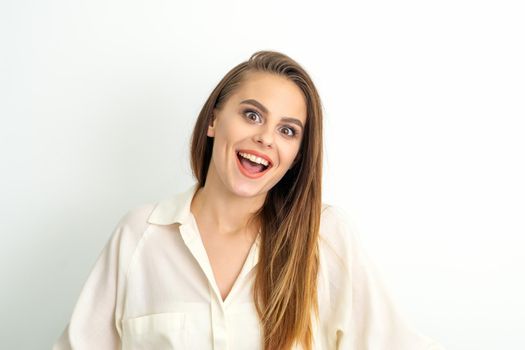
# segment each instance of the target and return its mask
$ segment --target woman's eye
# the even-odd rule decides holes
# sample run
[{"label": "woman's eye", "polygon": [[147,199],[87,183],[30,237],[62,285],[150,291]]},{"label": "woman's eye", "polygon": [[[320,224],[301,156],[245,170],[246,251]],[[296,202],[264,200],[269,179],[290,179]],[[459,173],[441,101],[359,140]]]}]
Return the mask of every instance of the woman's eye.
[{"label": "woman's eye", "polygon": [[246,117],[248,119],[253,122],[260,122],[261,116],[260,118],[259,114],[251,110],[248,110],[244,112],[244,114]]},{"label": "woman's eye", "polygon": [[296,135],[297,132],[296,131],[293,127],[283,127],[282,129],[281,127],[281,132],[287,136],[288,136],[292,137]]}]

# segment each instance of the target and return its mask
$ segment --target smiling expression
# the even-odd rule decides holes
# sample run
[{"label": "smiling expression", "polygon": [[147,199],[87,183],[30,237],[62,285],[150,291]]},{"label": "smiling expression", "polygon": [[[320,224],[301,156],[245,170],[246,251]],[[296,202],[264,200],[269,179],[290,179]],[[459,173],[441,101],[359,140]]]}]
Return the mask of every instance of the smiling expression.
[{"label": "smiling expression", "polygon": [[299,151],[306,123],[307,110],[304,95],[298,86],[288,78],[265,72],[249,72],[239,87],[219,109],[214,109],[214,119],[207,132],[208,136],[214,138],[212,156],[206,182],[221,183],[229,190],[239,196],[247,197],[265,195],[282,178],[292,165]]}]

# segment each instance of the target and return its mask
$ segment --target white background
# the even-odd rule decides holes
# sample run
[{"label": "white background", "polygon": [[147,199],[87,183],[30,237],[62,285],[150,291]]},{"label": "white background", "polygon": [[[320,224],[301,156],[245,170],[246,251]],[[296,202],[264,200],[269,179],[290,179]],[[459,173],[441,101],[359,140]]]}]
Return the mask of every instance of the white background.
[{"label": "white background", "polygon": [[525,13],[520,1],[415,0],[334,2],[306,1],[49,1],[5,0],[0,3],[0,235],[0,349],[47,349],[64,329],[86,277],[121,215],[135,206],[170,196],[192,184],[188,151],[189,136],[198,113],[209,93],[227,71],[261,48],[282,51],[301,63],[311,74],[322,96],[325,114],[324,201],[341,207],[354,217],[368,253],[377,264],[396,302],[419,331],[441,341],[447,349],[525,349],[525,255],[525,183]]}]

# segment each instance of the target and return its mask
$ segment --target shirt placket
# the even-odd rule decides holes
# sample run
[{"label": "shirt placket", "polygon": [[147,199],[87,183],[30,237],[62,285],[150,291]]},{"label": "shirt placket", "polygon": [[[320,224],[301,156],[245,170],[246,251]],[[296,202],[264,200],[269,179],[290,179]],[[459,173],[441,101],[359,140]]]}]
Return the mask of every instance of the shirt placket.
[{"label": "shirt placket", "polygon": [[213,347],[214,350],[229,350],[226,316],[224,304],[214,277],[213,272],[208,257],[201,239],[199,235],[197,226],[194,218],[190,215],[189,221],[179,227],[183,240],[190,251],[197,261],[207,278],[210,298],[210,310]]},{"label": "shirt placket", "polygon": [[256,236],[256,240],[252,246],[241,271],[225,301],[223,301],[218,287],[205,249],[202,240],[199,235],[198,228],[194,218],[191,214],[187,223],[183,224],[179,227],[182,237],[186,245],[197,261],[208,279],[208,284],[210,299],[210,310],[213,346],[213,350],[229,350],[227,322],[227,305],[231,304],[233,298],[239,288],[239,284],[243,281],[248,273],[256,264],[258,260],[259,242],[260,236]]},{"label": "shirt placket", "polygon": [[217,293],[213,289],[212,283],[209,283],[209,288],[211,300],[210,303],[211,325],[212,327],[213,349],[216,350],[225,350],[229,349],[229,345],[227,339],[227,327],[226,316],[224,308],[222,301],[217,298]]}]

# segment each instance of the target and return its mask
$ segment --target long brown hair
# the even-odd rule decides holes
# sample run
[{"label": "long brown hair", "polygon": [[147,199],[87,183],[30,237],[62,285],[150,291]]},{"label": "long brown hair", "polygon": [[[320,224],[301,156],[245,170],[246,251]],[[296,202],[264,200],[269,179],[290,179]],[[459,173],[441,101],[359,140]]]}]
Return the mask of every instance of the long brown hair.
[{"label": "long brown hair", "polygon": [[261,243],[253,293],[255,305],[261,322],[264,336],[263,350],[289,349],[297,343],[307,350],[312,348],[313,336],[312,313],[318,321],[317,278],[319,267],[319,251],[318,242],[321,206],[322,158],[322,107],[318,93],[309,75],[296,61],[281,53],[273,51],[257,51],[248,60],[236,66],[227,73],[211,93],[199,114],[191,139],[191,163],[193,172],[201,187],[204,186],[212,154],[213,138],[207,137],[207,128],[211,124],[214,108],[220,108],[242,83],[248,72],[267,72],[288,78],[301,89],[306,99],[307,111],[306,125],[298,154],[294,164],[277,184],[268,192],[264,204],[255,216],[261,224]]}]

